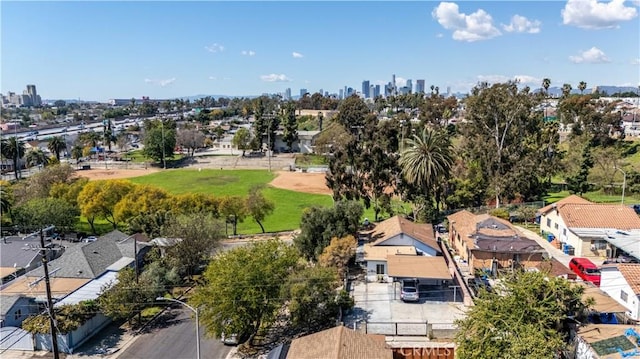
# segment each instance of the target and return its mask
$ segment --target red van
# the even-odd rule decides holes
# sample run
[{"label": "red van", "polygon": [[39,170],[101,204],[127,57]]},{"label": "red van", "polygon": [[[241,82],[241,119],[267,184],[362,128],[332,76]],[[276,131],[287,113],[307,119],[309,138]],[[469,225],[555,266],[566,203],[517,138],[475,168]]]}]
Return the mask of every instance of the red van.
[{"label": "red van", "polygon": [[569,268],[574,272],[582,279],[586,281],[590,282],[599,287],[601,279],[601,274],[599,268],[592,262],[586,258],[572,258],[569,264]]}]

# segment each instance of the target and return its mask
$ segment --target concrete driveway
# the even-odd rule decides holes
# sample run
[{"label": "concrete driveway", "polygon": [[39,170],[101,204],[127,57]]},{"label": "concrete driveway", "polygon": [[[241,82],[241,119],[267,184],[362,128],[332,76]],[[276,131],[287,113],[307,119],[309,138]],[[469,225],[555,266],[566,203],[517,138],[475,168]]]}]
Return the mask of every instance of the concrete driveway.
[{"label": "concrete driveway", "polygon": [[370,333],[374,333],[390,335],[426,335],[427,322],[433,326],[446,327],[451,327],[456,319],[460,319],[464,317],[465,306],[461,303],[434,301],[421,298],[420,302],[412,303],[406,303],[400,300],[398,286],[396,286],[394,295],[394,285],[390,283],[370,283],[358,282],[353,284],[353,295],[355,303],[353,316],[346,324],[365,330]]}]

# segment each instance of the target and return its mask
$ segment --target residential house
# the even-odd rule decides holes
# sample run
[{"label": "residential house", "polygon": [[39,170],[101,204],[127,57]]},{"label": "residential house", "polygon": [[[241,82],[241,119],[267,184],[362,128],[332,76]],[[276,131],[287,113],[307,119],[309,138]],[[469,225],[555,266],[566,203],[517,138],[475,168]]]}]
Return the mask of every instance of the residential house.
[{"label": "residential house", "polygon": [[401,255],[404,257],[417,256],[441,256],[442,252],[436,239],[432,224],[418,224],[399,216],[394,216],[382,222],[378,223],[370,233],[370,238],[372,242],[364,245],[362,249],[362,259],[366,262],[367,272],[367,277],[374,280],[381,276],[388,278],[389,274],[387,259],[388,256]]},{"label": "residential house", "polygon": [[[42,264],[42,251],[37,249],[41,247],[40,239],[36,237],[30,237],[9,236],[1,238],[0,247],[0,289],[4,287],[7,283],[26,273],[30,272]],[[45,245],[52,250],[46,252],[49,260],[53,260],[64,252],[64,248],[61,245],[60,241],[50,241]]]},{"label": "residential house", "polygon": [[37,305],[33,304],[33,299],[22,295],[4,295],[0,295],[0,328],[5,327],[19,327],[24,319],[28,316],[37,312]]},{"label": "residential house", "polygon": [[548,260],[543,261],[539,263],[536,267],[537,270],[544,273],[548,273],[549,276],[553,277],[557,277],[564,278],[568,280],[577,280],[577,274],[571,270],[555,258],[552,257]]},{"label": "residential house", "polygon": [[610,264],[601,266],[601,280],[600,289],[613,298],[627,309],[627,315],[631,320],[640,321],[640,264],[622,263],[618,264]]},{"label": "residential house", "polygon": [[449,226],[449,239],[458,256],[469,264],[471,270],[484,270],[496,274],[498,270],[512,268],[533,268],[539,265],[545,258],[547,254],[545,250],[534,241],[522,236],[518,230],[508,221],[486,214],[476,215],[468,211],[464,210],[448,216]]},{"label": "residential house", "polygon": [[[116,230],[99,237],[96,241],[87,243],[80,243],[76,244],[68,243],[68,248],[62,256],[49,264],[50,271],[55,271],[54,276],[60,278],[76,278],[93,279],[99,276],[108,270],[119,270],[127,266],[135,266],[135,258],[137,258],[138,265],[142,265],[142,260],[151,247],[148,243],[137,241],[134,236],[129,236]],[[42,267],[33,271],[33,276],[44,276]]]},{"label": "residential house", "polygon": [[544,207],[538,211],[540,215],[540,229],[544,235],[555,237],[562,243],[572,248],[576,256],[589,257],[600,257],[604,256],[611,258],[614,254],[614,246],[607,238],[619,232],[626,233],[630,231],[640,231],[640,219],[633,209],[624,205],[608,204],[596,204],[577,196],[573,195]]},{"label": "residential house", "polygon": [[579,328],[574,338],[575,348],[575,352],[572,357],[576,359],[597,359],[601,358],[614,359],[640,356],[640,349],[637,342],[640,338],[638,327],[627,325],[597,324],[590,324]]},{"label": "residential house", "polygon": [[386,345],[384,336],[367,334],[342,326],[332,328],[298,338],[293,340],[288,344],[282,344],[274,349],[267,355],[267,359],[316,359],[320,358],[327,359],[350,359],[357,358],[380,359],[390,359],[394,358],[394,352]]}]

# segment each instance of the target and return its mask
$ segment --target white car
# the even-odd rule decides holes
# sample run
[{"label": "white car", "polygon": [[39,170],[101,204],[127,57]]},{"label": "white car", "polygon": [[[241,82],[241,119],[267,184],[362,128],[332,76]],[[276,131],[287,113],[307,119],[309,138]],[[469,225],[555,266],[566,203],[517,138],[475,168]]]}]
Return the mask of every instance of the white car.
[{"label": "white car", "polygon": [[87,243],[92,242],[93,242],[97,241],[97,237],[95,236],[91,236],[84,238],[84,240],[83,241]]}]

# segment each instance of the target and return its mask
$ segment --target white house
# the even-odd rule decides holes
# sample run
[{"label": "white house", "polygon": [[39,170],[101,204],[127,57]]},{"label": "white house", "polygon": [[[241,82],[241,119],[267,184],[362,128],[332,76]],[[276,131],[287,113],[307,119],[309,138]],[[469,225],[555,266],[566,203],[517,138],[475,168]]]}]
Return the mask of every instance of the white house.
[{"label": "white house", "polygon": [[640,264],[624,263],[605,265],[601,268],[601,280],[600,289],[606,293],[627,309],[626,313],[628,317],[636,321],[640,321]]},{"label": "white house", "polygon": [[574,248],[574,254],[578,256],[593,257],[612,257],[612,248],[608,240],[608,233],[640,229],[640,219],[632,208],[622,205],[593,203],[576,195],[572,195],[562,200],[544,207],[538,211],[540,215],[540,230],[547,235],[551,234],[561,242]]},{"label": "white house", "polygon": [[411,256],[437,256],[442,254],[439,246],[437,242],[432,224],[418,224],[399,216],[395,216],[375,225],[375,229],[371,233],[371,238],[374,242],[364,245],[363,251],[363,257],[367,264],[367,278],[373,279],[381,275],[387,278],[389,272],[387,260],[388,256],[396,255]]}]

